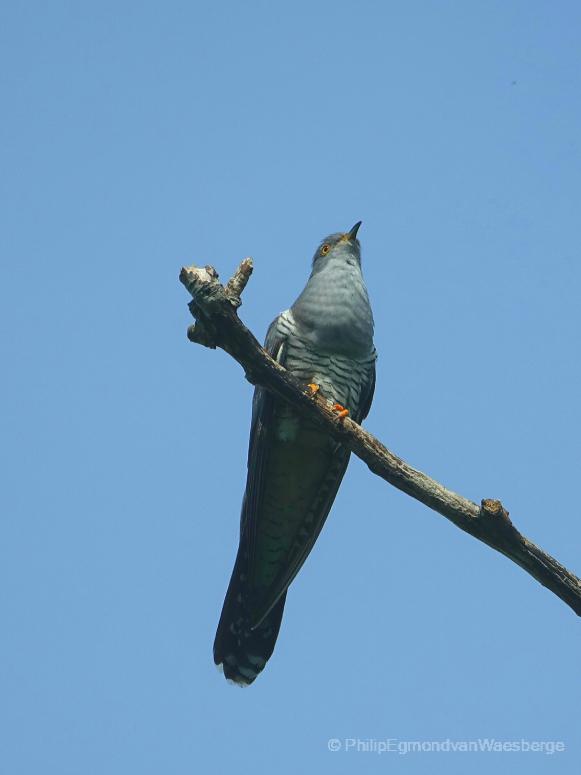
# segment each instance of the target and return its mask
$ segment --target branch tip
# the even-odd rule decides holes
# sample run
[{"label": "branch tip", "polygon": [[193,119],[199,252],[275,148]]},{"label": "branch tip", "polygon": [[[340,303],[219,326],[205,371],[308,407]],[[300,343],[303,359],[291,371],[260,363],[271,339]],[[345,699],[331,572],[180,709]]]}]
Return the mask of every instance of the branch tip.
[{"label": "branch tip", "polygon": [[226,294],[235,307],[239,307],[241,303],[241,295],[246,286],[253,271],[253,263],[251,258],[247,256],[240,264],[232,277],[227,283],[225,288]]}]

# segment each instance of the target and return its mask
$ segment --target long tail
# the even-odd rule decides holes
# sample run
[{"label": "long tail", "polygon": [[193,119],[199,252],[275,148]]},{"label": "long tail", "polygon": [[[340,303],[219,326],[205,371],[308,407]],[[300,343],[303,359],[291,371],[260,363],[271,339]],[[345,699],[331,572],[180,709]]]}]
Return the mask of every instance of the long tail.
[{"label": "long tail", "polygon": [[242,686],[250,685],[264,668],[274,649],[281,623],[286,597],[286,592],[256,629],[250,629],[250,621],[245,605],[247,599],[245,567],[242,545],[236,561],[224,603],[214,643],[214,663],[222,667],[225,677]]}]

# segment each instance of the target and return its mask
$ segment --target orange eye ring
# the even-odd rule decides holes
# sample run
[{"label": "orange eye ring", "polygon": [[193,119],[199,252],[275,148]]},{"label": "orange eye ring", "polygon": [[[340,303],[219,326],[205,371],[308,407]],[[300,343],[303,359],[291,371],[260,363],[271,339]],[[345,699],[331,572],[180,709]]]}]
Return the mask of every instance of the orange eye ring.
[{"label": "orange eye ring", "polygon": [[330,246],[328,244],[324,244],[321,248],[320,252],[321,252],[322,255],[326,255],[329,251],[330,250]]}]

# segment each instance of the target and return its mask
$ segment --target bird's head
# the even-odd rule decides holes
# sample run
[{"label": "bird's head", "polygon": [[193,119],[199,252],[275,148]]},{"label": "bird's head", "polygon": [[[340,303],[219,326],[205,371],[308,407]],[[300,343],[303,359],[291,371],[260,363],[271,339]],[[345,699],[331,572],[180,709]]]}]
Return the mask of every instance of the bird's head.
[{"label": "bird's head", "polygon": [[347,232],[343,233],[341,232],[330,235],[321,242],[314,255],[313,260],[313,270],[316,271],[321,269],[331,261],[340,260],[349,263],[355,263],[360,264],[360,244],[356,235],[361,224],[360,220]]}]

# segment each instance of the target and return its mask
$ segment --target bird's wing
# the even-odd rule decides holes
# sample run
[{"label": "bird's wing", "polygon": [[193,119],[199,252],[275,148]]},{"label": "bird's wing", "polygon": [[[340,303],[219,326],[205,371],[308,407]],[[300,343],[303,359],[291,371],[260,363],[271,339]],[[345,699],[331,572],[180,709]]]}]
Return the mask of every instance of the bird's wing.
[{"label": "bird's wing", "polygon": [[255,610],[252,624],[253,628],[257,627],[267,616],[295,578],[311,551],[323,527],[332,506],[349,461],[350,452],[338,444],[336,449],[330,460],[325,462],[326,470],[316,477],[316,485],[312,490],[312,495],[309,506],[305,511],[302,521],[295,533],[293,543],[287,551],[284,562],[265,595]]},{"label": "bird's wing", "polygon": [[[222,665],[226,676],[242,684],[251,683],[272,654],[280,626],[284,605],[284,595],[258,631],[250,632],[250,624],[253,618],[251,581],[250,577],[255,560],[253,547],[257,533],[264,483],[264,474],[269,462],[270,438],[275,399],[272,394],[258,386],[254,394],[248,461],[247,483],[242,506],[240,524],[240,541],[236,559],[223,606],[214,644],[214,660],[217,665]],[[280,329],[280,315],[271,325],[266,337],[265,348],[272,357],[284,363],[285,333]]]},{"label": "bird's wing", "polygon": [[[280,597],[288,588],[308,557],[326,521],[349,462],[350,451],[327,437],[325,445],[313,459],[304,458],[310,472],[305,477],[305,486],[310,485],[310,497],[292,545],[287,554],[286,559],[262,604],[255,614],[254,626],[258,625],[270,611]],[[361,422],[368,415],[375,389],[375,360],[369,367],[367,378],[361,389],[359,405],[351,410],[351,415],[355,422]],[[314,428],[305,428],[303,432],[305,436],[312,434],[321,437]],[[314,439],[313,447],[317,446],[318,439]]]},{"label": "bird's wing", "polygon": [[[298,436],[292,441],[282,441],[276,432],[282,412],[294,413],[265,389],[258,387],[254,396],[248,462],[248,474],[241,517],[241,541],[246,551],[249,588],[246,603],[251,624],[255,628],[267,615],[285,592],[306,559],[320,533],[334,500],[349,460],[349,451],[333,442],[318,429],[295,414]],[[266,336],[265,348],[282,366],[286,365],[287,334],[280,316],[273,321]]]},{"label": "bird's wing", "polygon": [[[272,393],[259,386],[255,390],[253,401],[251,426],[247,464],[248,472],[247,482],[241,514],[241,535],[251,542],[255,534],[257,525],[252,515],[256,515],[260,507],[263,478],[268,462],[272,425],[275,403],[275,398]],[[274,360],[284,366],[286,351],[286,337],[279,329],[280,314],[270,325],[266,336],[264,348]]]},{"label": "bird's wing", "polygon": [[373,360],[370,366],[369,373],[365,382],[362,387],[360,398],[359,405],[351,414],[353,420],[359,424],[368,416],[374,396],[376,381],[376,368],[375,363],[377,355],[374,349],[373,356]]}]

